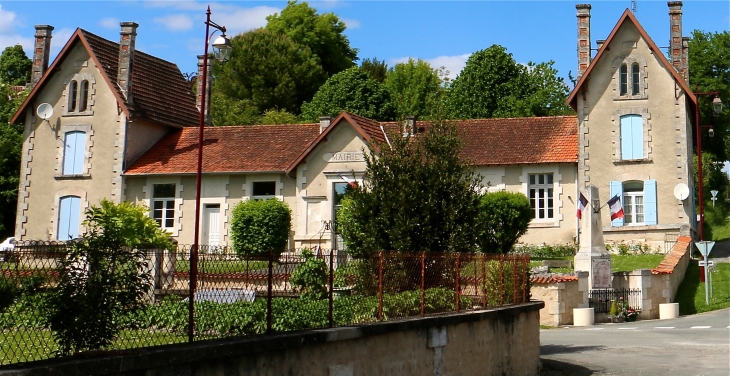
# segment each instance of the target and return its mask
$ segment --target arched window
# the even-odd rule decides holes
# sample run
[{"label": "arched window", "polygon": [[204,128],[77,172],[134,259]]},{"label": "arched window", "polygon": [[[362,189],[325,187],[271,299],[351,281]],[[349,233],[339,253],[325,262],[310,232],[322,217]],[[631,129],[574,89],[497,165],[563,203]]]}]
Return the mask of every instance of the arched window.
[{"label": "arched window", "polygon": [[83,112],[87,111],[88,103],[89,85],[89,81],[84,79],[81,83],[80,95],[79,106],[79,112]]},{"label": "arched window", "polygon": [[639,67],[638,63],[634,63],[633,65],[632,63],[632,94],[635,95],[640,95],[640,91],[639,72]]},{"label": "arched window", "polygon": [[620,91],[620,95],[626,95],[628,86],[627,85],[628,74],[627,69],[627,65],[623,63],[620,67],[619,81]]},{"label": "arched window", "polygon": [[69,97],[68,112],[75,112],[77,108],[78,83],[76,80],[70,81],[68,95]]}]

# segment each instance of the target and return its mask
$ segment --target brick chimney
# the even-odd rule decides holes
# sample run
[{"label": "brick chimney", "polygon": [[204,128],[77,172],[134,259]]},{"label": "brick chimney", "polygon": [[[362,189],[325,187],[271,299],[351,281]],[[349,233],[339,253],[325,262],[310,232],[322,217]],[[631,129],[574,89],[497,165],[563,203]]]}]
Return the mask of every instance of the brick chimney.
[{"label": "brick chimney", "polygon": [[668,2],[670,21],[670,58],[672,64],[678,72],[682,73],[682,1],[670,1]]},{"label": "brick chimney", "polygon": [[682,37],[682,73],[688,87],[690,83],[689,78],[689,67],[688,62],[689,64],[688,47],[690,37]]},{"label": "brick chimney", "polygon": [[577,14],[577,21],[578,25],[577,29],[578,55],[578,73],[577,77],[580,78],[586,70],[591,62],[590,21],[590,14],[591,4],[576,4]]},{"label": "brick chimney", "polygon": [[320,134],[324,132],[326,128],[330,126],[332,118],[328,116],[321,116],[320,118],[319,116],[320,124]]},{"label": "brick chimney", "polygon": [[[208,61],[206,92],[205,112],[204,117],[205,124],[210,125],[210,98],[212,78],[212,70],[213,60],[211,56],[209,56]],[[202,83],[204,59],[204,55],[198,55],[197,73],[196,86],[197,86],[196,93],[196,105],[199,111],[200,111],[203,98]]]},{"label": "brick chimney", "polygon": [[139,25],[133,22],[120,22],[121,29],[120,34],[118,70],[117,83],[124,95],[127,103],[133,104],[132,85],[132,80],[131,80],[136,37],[136,30]]},{"label": "brick chimney", "polygon": [[30,89],[32,90],[40,80],[47,69],[48,69],[52,34],[54,27],[49,25],[35,25],[36,32],[35,35],[35,43],[33,57],[33,63],[31,76]]}]

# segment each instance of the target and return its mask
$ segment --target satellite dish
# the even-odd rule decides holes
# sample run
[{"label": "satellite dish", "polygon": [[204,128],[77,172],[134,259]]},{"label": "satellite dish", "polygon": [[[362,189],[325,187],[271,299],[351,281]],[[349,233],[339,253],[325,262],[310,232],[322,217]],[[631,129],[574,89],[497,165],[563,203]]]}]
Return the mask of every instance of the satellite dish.
[{"label": "satellite dish", "polygon": [[675,186],[674,191],[674,196],[678,199],[683,201],[684,200],[689,196],[689,189],[687,185],[683,183],[680,183]]},{"label": "satellite dish", "polygon": [[53,114],[53,107],[48,103],[43,103],[38,106],[37,111],[37,115],[44,120],[48,120]]}]

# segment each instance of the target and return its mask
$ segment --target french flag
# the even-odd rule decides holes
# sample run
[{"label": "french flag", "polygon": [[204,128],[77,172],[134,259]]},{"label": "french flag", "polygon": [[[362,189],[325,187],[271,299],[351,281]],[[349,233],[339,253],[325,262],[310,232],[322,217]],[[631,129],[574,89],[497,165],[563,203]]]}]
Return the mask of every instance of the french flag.
[{"label": "french flag", "polygon": [[576,214],[578,219],[582,219],[582,212],[588,204],[588,200],[586,199],[582,193],[581,192],[579,198],[578,203],[577,214]]},{"label": "french flag", "polygon": [[616,195],[607,202],[608,205],[610,209],[610,219],[613,220],[624,217],[624,213],[622,205],[620,199],[618,195]]},{"label": "french flag", "polygon": [[338,172],[337,171],[337,175],[343,180],[347,183],[353,188],[358,188],[357,181],[354,180],[349,178]]}]

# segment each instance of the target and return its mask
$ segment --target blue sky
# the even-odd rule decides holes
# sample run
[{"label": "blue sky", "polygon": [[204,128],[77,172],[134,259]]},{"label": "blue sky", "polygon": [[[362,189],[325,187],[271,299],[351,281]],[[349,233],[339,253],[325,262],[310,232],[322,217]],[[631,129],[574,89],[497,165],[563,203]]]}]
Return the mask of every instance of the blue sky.
[{"label": "blue sky", "polygon": [[[360,58],[374,57],[392,64],[410,57],[426,59],[435,66],[446,66],[454,78],[471,53],[495,44],[504,45],[520,63],[554,61],[560,75],[567,78],[569,70],[575,73],[576,59],[576,29],[575,4],[582,1],[320,1],[309,3],[320,12],[334,12],[349,25],[346,33],[352,46],[358,48]],[[203,51],[205,8],[211,5],[213,21],[227,27],[231,35],[266,25],[265,16],[281,10],[286,5],[286,1],[222,1],[210,3],[195,1],[0,1],[0,48],[19,43],[29,52],[35,24],[49,24],[55,26],[52,50],[54,57],[77,26],[111,40],[118,41],[119,21],[133,21],[139,24],[137,44],[138,49],[176,63],[183,72],[195,72],[196,56]],[[730,29],[730,1],[700,1],[686,0],[684,4],[684,34],[689,35],[692,30],[721,31]],[[637,0],[637,17],[659,47],[669,45],[669,24],[666,1]],[[606,38],[624,10],[632,5],[630,0],[620,1],[592,1],[592,41]]]}]

